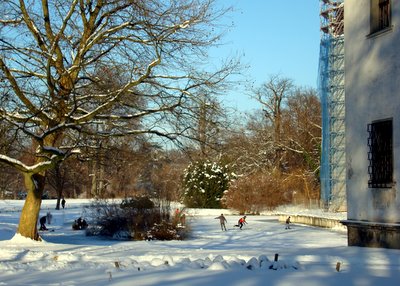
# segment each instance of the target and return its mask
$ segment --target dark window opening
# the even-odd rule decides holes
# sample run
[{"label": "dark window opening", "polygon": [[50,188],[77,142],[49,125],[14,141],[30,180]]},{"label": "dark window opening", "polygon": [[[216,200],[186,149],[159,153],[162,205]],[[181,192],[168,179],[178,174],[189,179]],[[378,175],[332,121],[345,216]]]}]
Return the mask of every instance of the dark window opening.
[{"label": "dark window opening", "polygon": [[385,120],[383,121],[375,122],[368,125],[368,130],[369,134],[368,143],[369,150],[368,155],[369,165],[368,169],[369,177],[368,186],[371,188],[391,188],[393,185],[393,155],[392,136],[393,138],[392,120]]},{"label": "dark window opening", "polygon": [[386,29],[390,28],[391,22],[391,4],[390,0],[370,0],[370,33],[373,34]]},{"label": "dark window opening", "polygon": [[379,29],[381,30],[389,27],[390,23],[390,0],[380,0],[379,3]]}]

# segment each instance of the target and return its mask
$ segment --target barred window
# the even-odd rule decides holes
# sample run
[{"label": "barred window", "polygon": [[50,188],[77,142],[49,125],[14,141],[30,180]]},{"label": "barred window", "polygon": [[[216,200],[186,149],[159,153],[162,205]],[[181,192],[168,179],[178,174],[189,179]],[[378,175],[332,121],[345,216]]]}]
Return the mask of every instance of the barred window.
[{"label": "barred window", "polygon": [[380,0],[379,3],[379,28],[382,29],[389,27],[390,23],[390,0]]},{"label": "barred window", "polygon": [[371,26],[371,34],[385,29],[390,27],[391,23],[391,5],[390,0],[370,0],[371,6],[370,16]]},{"label": "barred window", "polygon": [[369,165],[368,169],[369,177],[368,186],[371,188],[390,188],[393,184],[393,157],[392,136],[393,138],[392,119],[382,121],[374,122],[368,125],[368,130],[369,134],[368,143],[369,150],[368,155]]}]

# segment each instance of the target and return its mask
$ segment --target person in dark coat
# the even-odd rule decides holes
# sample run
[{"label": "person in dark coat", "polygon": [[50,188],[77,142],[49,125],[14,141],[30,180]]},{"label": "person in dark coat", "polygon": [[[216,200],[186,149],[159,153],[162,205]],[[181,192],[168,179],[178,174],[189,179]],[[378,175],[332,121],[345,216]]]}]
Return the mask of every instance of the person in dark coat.
[{"label": "person in dark coat", "polygon": [[291,217],[289,216],[286,220],[286,225],[285,229],[290,229],[290,225],[291,221],[290,222]]},{"label": "person in dark coat", "polygon": [[81,224],[81,229],[86,229],[88,226],[88,224],[85,219],[82,219]]},{"label": "person in dark coat", "polygon": [[46,216],[42,216],[39,221],[40,223],[40,229],[38,229],[42,231],[44,230],[48,230],[45,225],[46,221]]},{"label": "person in dark coat", "polygon": [[66,202],[63,196],[61,203],[63,210],[65,207]]},{"label": "person in dark coat", "polygon": [[80,216],[77,220],[75,220],[72,226],[72,229],[75,230],[83,230],[87,228],[88,226],[88,224],[84,218],[83,220]]}]

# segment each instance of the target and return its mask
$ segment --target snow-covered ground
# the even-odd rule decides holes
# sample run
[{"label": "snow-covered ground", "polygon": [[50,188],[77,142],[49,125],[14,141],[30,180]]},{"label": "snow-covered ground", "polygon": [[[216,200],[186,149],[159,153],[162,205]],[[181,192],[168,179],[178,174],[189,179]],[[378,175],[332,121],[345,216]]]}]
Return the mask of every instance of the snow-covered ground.
[{"label": "snow-covered ground", "polygon": [[[177,285],[275,285],[279,286],[290,285],[340,285],[375,286],[398,285],[400,278],[400,250],[348,247],[346,233],[342,232],[294,224],[289,231],[273,215],[247,216],[248,223],[243,230],[233,227],[240,216],[225,210],[190,210],[187,220],[193,232],[192,238],[184,241],[112,241],[94,237],[86,237],[83,231],[73,231],[71,227],[72,221],[82,214],[82,205],[88,201],[80,200],[68,200],[66,210],[54,211],[55,201],[47,200],[42,203],[42,216],[50,209],[54,219],[49,227],[55,231],[41,232],[44,242],[36,242],[14,235],[18,222],[23,201],[0,201],[0,285]],[[228,232],[221,231],[218,220],[213,219],[222,212],[226,215],[228,222]],[[336,266],[339,261],[341,270],[336,271]],[[279,262],[273,262],[276,253]]]}]

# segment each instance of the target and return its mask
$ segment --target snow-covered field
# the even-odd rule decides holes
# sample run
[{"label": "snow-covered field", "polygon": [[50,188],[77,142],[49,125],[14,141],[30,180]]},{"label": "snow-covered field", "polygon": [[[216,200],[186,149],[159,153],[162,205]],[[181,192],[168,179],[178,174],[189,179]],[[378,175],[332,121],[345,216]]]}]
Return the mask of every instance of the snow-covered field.
[{"label": "snow-covered field", "polygon": [[[346,233],[342,232],[299,225],[295,225],[289,230],[273,216],[247,216],[248,223],[242,231],[233,226],[240,217],[225,210],[191,210],[187,219],[193,232],[192,238],[184,241],[113,241],[92,237],[86,237],[83,231],[72,231],[71,223],[82,214],[82,205],[88,201],[76,200],[68,200],[66,210],[54,211],[55,201],[47,200],[42,203],[42,216],[49,210],[53,215],[53,222],[48,227],[55,230],[41,233],[44,241],[36,242],[19,237],[15,233],[23,201],[0,201],[0,285],[183,285],[281,285],[342,285],[373,286],[400,285],[400,250],[348,247]],[[223,211],[228,221],[228,232],[221,231],[218,220],[213,219]],[[273,262],[275,254],[279,254],[277,262]],[[336,271],[336,265],[340,261],[340,270]]]}]

